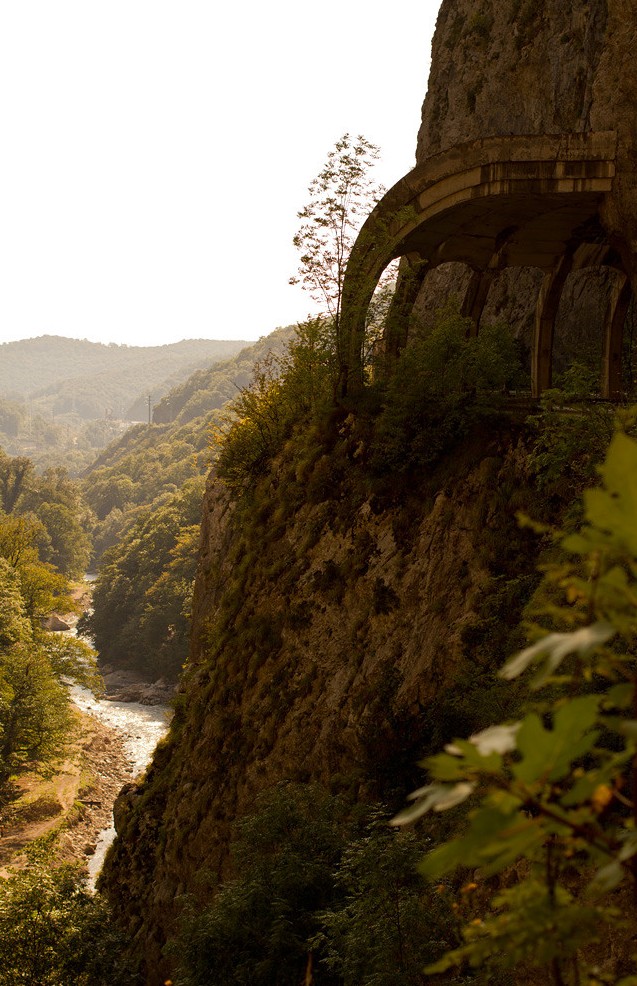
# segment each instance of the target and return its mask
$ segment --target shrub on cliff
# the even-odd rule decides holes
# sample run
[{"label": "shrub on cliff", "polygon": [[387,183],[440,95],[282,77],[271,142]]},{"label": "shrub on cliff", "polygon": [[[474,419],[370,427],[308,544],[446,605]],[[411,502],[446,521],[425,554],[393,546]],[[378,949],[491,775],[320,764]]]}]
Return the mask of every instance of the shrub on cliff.
[{"label": "shrub on cliff", "polygon": [[[325,165],[309,186],[310,201],[297,215],[303,222],[293,241],[300,253],[298,274],[290,279],[290,284],[302,284],[321,312],[298,325],[286,353],[268,358],[257,365],[251,385],[243,389],[231,404],[224,424],[212,439],[218,453],[217,463],[219,475],[237,496],[252,487],[295,428],[309,419],[324,415],[336,392],[345,341],[342,337],[341,319],[345,270],[358,229],[384,190],[370,179],[370,170],[379,155],[379,149],[360,135],[355,139],[345,133],[328,155]],[[371,363],[390,300],[387,273],[370,307],[368,317],[369,338],[366,358]]]},{"label": "shrub on cliff", "polygon": [[180,986],[295,986],[303,981],[329,986],[416,986],[422,982],[421,966],[453,939],[453,919],[442,898],[432,895],[414,868],[424,842],[413,836],[398,835],[388,827],[386,811],[374,806],[353,806],[347,799],[331,795],[318,785],[282,784],[258,798],[254,812],[237,824],[233,851],[235,878],[220,887],[211,905],[203,910],[195,903],[182,920],[180,933],[169,947],[178,967],[173,980]]},{"label": "shrub on cliff", "polygon": [[[302,981],[306,968],[314,962],[310,942],[319,929],[317,913],[328,905],[334,890],[333,872],[342,847],[343,829],[347,819],[348,807],[342,799],[331,797],[317,785],[280,785],[258,799],[254,813],[237,823],[233,852],[236,877],[220,887],[211,905],[202,911],[195,906],[183,919],[180,934],[171,947],[178,969],[175,979],[179,986],[207,986],[212,983],[240,986],[292,986]],[[323,982],[334,985],[339,981],[328,976]]]},{"label": "shrub on cliff", "polygon": [[212,445],[217,457],[217,473],[236,496],[253,486],[293,432],[302,425],[325,414],[331,405],[337,372],[337,362],[332,322],[328,319],[314,318],[298,325],[285,354],[268,357],[256,366],[251,385],[242,389],[228,406],[222,426],[212,435]]},{"label": "shrub on cliff", "polygon": [[368,817],[364,828],[346,842],[335,872],[335,891],[331,907],[319,915],[321,930],[315,941],[322,954],[322,965],[337,975],[342,986],[421,986],[423,966],[438,955],[444,944],[454,940],[451,913],[443,898],[429,889],[416,871],[415,864],[421,851],[422,840],[410,833],[397,838],[387,825],[387,818],[384,812],[369,808],[365,813]]},{"label": "shrub on cliff", "polygon": [[376,471],[403,471],[430,466],[464,434],[481,409],[481,401],[490,409],[495,397],[514,384],[521,369],[516,344],[509,329],[501,324],[483,327],[477,336],[469,335],[471,320],[462,317],[452,305],[438,313],[434,328],[428,335],[415,341],[404,350],[383,396],[383,409],[376,422],[372,453],[372,468]]}]

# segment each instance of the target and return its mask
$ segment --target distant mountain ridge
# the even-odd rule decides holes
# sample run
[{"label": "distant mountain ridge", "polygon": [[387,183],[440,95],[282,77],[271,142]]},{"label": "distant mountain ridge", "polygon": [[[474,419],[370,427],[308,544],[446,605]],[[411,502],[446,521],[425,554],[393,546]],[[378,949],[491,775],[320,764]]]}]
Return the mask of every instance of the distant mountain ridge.
[{"label": "distant mountain ridge", "polygon": [[[143,471],[139,463],[151,448],[157,451],[159,446],[164,444],[173,450],[165,459],[188,462],[193,475],[206,471],[209,465],[208,445],[210,438],[210,428],[226,402],[236,395],[241,388],[249,384],[256,364],[271,354],[280,355],[285,351],[294,333],[294,325],[278,329],[243,348],[239,353],[228,359],[206,368],[198,369],[175,387],[153,407],[151,429],[144,424],[130,427],[101,450],[83,473],[85,480],[105,468],[114,472],[108,474],[109,481],[116,480],[120,473],[136,478]],[[161,469],[154,469],[150,484],[153,488],[153,495],[139,501],[148,505],[162,490]],[[205,453],[205,465],[197,463],[198,455]]]},{"label": "distant mountain ridge", "polygon": [[116,418],[143,417],[142,407],[148,392],[156,402],[178,382],[198,369],[233,356],[247,345],[243,340],[190,339],[167,345],[147,347],[97,343],[44,334],[38,338],[0,344],[0,397],[35,402],[37,410],[52,415],[75,413],[85,420],[111,416]]}]

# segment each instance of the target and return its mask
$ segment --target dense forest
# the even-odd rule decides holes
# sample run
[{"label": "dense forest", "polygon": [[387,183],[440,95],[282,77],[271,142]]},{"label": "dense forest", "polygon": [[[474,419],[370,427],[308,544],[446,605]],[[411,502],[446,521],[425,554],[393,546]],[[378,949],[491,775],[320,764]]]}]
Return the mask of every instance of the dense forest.
[{"label": "dense forest", "polygon": [[[256,361],[283,351],[292,330],[280,330],[232,359],[197,372],[169,395],[174,409],[170,423],[134,425],[110,444],[80,479],[71,477],[62,465],[37,469],[32,459],[0,452],[0,590],[3,616],[0,631],[0,818],[4,827],[13,824],[17,801],[21,814],[50,811],[46,797],[23,807],[19,779],[58,770],[76,735],[76,724],[66,689],[69,678],[99,691],[101,681],[94,652],[83,640],[47,630],[51,615],[74,611],[70,580],[81,578],[87,569],[102,566],[96,589],[95,609],[86,627],[104,649],[100,660],[137,668],[151,680],[162,675],[174,682],[187,656],[190,607],[197,554],[204,478],[210,462],[213,427],[224,427],[222,404],[249,381]],[[3,882],[0,892],[0,982],[28,981],[78,983],[132,983],[136,977],[121,955],[124,941],[111,922],[105,903],[85,890],[82,869],[55,861],[55,839],[34,846],[28,867]]]},{"label": "dense forest", "polygon": [[249,382],[255,363],[282,353],[293,330],[281,329],[248,348],[233,359],[196,373],[184,384],[174,389],[159,406],[157,417],[165,417],[165,408],[171,407],[170,420],[135,426],[101,452],[82,478],[83,495],[95,518],[92,529],[93,565],[100,567],[94,591],[94,611],[81,624],[94,640],[105,664],[132,667],[153,680],[162,676],[175,681],[187,656],[190,603],[197,559],[200,517],[205,478],[210,466],[214,430],[224,428],[224,403]]}]

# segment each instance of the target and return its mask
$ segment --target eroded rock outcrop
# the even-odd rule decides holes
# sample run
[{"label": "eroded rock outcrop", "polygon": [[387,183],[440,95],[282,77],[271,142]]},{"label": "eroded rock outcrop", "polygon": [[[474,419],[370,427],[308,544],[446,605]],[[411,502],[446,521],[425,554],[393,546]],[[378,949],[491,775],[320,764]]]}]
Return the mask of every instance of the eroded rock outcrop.
[{"label": "eroded rock outcrop", "polygon": [[417,162],[460,143],[490,135],[578,133],[593,129],[610,129],[610,125],[593,123],[593,91],[607,40],[609,13],[607,0],[511,0],[503,3],[496,0],[442,0],[432,50],[432,66],[417,144]]}]

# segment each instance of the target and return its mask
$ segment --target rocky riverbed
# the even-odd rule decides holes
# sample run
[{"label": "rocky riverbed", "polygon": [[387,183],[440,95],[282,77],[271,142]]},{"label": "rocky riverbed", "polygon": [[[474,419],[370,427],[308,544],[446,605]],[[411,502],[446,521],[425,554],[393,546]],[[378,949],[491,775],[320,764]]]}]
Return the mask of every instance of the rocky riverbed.
[{"label": "rocky riverbed", "polygon": [[104,680],[106,695],[107,700],[131,703],[137,703],[148,706],[167,705],[174,694],[176,688],[162,677],[154,682],[147,682],[133,671],[114,669],[108,666],[99,666]]},{"label": "rocky riverbed", "polygon": [[82,712],[89,715],[115,735],[125,758],[125,766],[119,777],[119,783],[110,801],[109,810],[91,849],[88,870],[92,881],[96,878],[106,853],[115,835],[112,816],[113,801],[124,783],[143,772],[150,761],[154,748],[167,731],[172,712],[167,706],[151,701],[144,703],[137,701],[105,699],[97,699],[85,688],[74,686],[71,690],[73,701]]}]

